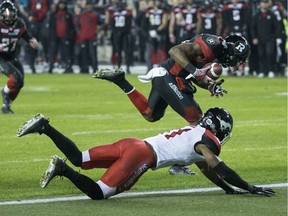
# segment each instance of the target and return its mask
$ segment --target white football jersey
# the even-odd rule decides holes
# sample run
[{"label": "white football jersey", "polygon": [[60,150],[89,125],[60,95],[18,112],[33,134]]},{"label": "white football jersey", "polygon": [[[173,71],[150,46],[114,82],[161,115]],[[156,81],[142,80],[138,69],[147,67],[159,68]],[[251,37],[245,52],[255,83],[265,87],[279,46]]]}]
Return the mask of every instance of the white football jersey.
[{"label": "white football jersey", "polygon": [[[198,161],[205,161],[204,157],[200,154],[195,151],[195,147],[198,142],[202,143],[203,135],[208,134],[211,138],[211,132],[202,127],[198,125],[197,127],[191,126],[187,126],[179,129],[171,130],[170,132],[166,132],[149,138],[143,139],[147,142],[152,146],[155,152],[157,157],[157,161],[156,165],[154,169],[156,169],[174,165],[176,164],[181,165],[190,165]],[[214,134],[212,139],[219,150],[220,151],[221,146],[219,141]]]}]

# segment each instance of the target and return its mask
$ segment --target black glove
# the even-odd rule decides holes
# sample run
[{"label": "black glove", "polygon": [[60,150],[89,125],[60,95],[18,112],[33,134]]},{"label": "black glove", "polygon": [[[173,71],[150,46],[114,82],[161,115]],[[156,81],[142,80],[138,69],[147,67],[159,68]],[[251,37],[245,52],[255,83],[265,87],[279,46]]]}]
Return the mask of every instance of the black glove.
[{"label": "black glove", "polygon": [[218,95],[223,96],[225,92],[226,95],[228,92],[224,89],[223,89],[221,85],[224,81],[224,79],[221,79],[221,80],[217,82],[213,82],[208,86],[208,90],[211,92],[211,96],[215,96],[217,97],[220,96]]},{"label": "black glove", "polygon": [[275,191],[271,188],[259,187],[253,186],[252,190],[250,190],[250,193],[253,194],[268,196],[268,197],[274,195],[275,193]]},{"label": "black glove", "polygon": [[236,195],[242,194],[246,194],[250,192],[237,190],[232,190],[230,191],[226,191],[226,194],[238,194]]}]

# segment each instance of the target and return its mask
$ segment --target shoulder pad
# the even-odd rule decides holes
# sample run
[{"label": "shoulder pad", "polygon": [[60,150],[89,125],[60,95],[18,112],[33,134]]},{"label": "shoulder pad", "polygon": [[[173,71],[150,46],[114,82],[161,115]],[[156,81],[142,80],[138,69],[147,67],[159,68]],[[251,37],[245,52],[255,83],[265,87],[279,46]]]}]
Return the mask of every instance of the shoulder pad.
[{"label": "shoulder pad", "polygon": [[208,131],[212,134],[207,133],[207,129],[206,131],[203,135],[201,141],[197,142],[197,144],[203,144],[217,156],[220,154],[221,150],[221,146],[219,141],[212,133],[212,132]]}]

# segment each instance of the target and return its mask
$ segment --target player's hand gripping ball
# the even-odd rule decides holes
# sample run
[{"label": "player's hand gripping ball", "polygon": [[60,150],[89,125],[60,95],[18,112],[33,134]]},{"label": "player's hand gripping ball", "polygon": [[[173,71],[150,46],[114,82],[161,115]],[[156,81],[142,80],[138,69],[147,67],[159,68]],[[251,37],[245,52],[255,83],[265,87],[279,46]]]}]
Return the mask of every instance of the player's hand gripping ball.
[{"label": "player's hand gripping ball", "polygon": [[217,63],[207,63],[203,68],[207,67],[211,65],[211,69],[207,71],[206,75],[213,80],[217,80],[222,74],[223,70],[221,65]]}]

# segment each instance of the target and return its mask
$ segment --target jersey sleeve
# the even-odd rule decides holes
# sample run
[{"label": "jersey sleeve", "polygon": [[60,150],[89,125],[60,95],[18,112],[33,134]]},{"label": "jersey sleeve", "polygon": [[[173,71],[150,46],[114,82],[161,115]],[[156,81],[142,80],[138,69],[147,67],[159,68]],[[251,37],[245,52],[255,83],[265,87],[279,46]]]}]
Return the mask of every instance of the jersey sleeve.
[{"label": "jersey sleeve", "polygon": [[205,58],[205,61],[210,62],[211,62],[216,58],[220,57],[222,50],[221,42],[220,42],[218,37],[214,35],[204,34],[202,36],[195,39],[194,42],[200,45],[201,48]]},{"label": "jersey sleeve", "polygon": [[213,133],[207,130],[206,130],[202,137],[201,141],[198,141],[195,146],[199,144],[203,144],[217,156],[220,154],[221,150],[221,146],[220,142]]}]

